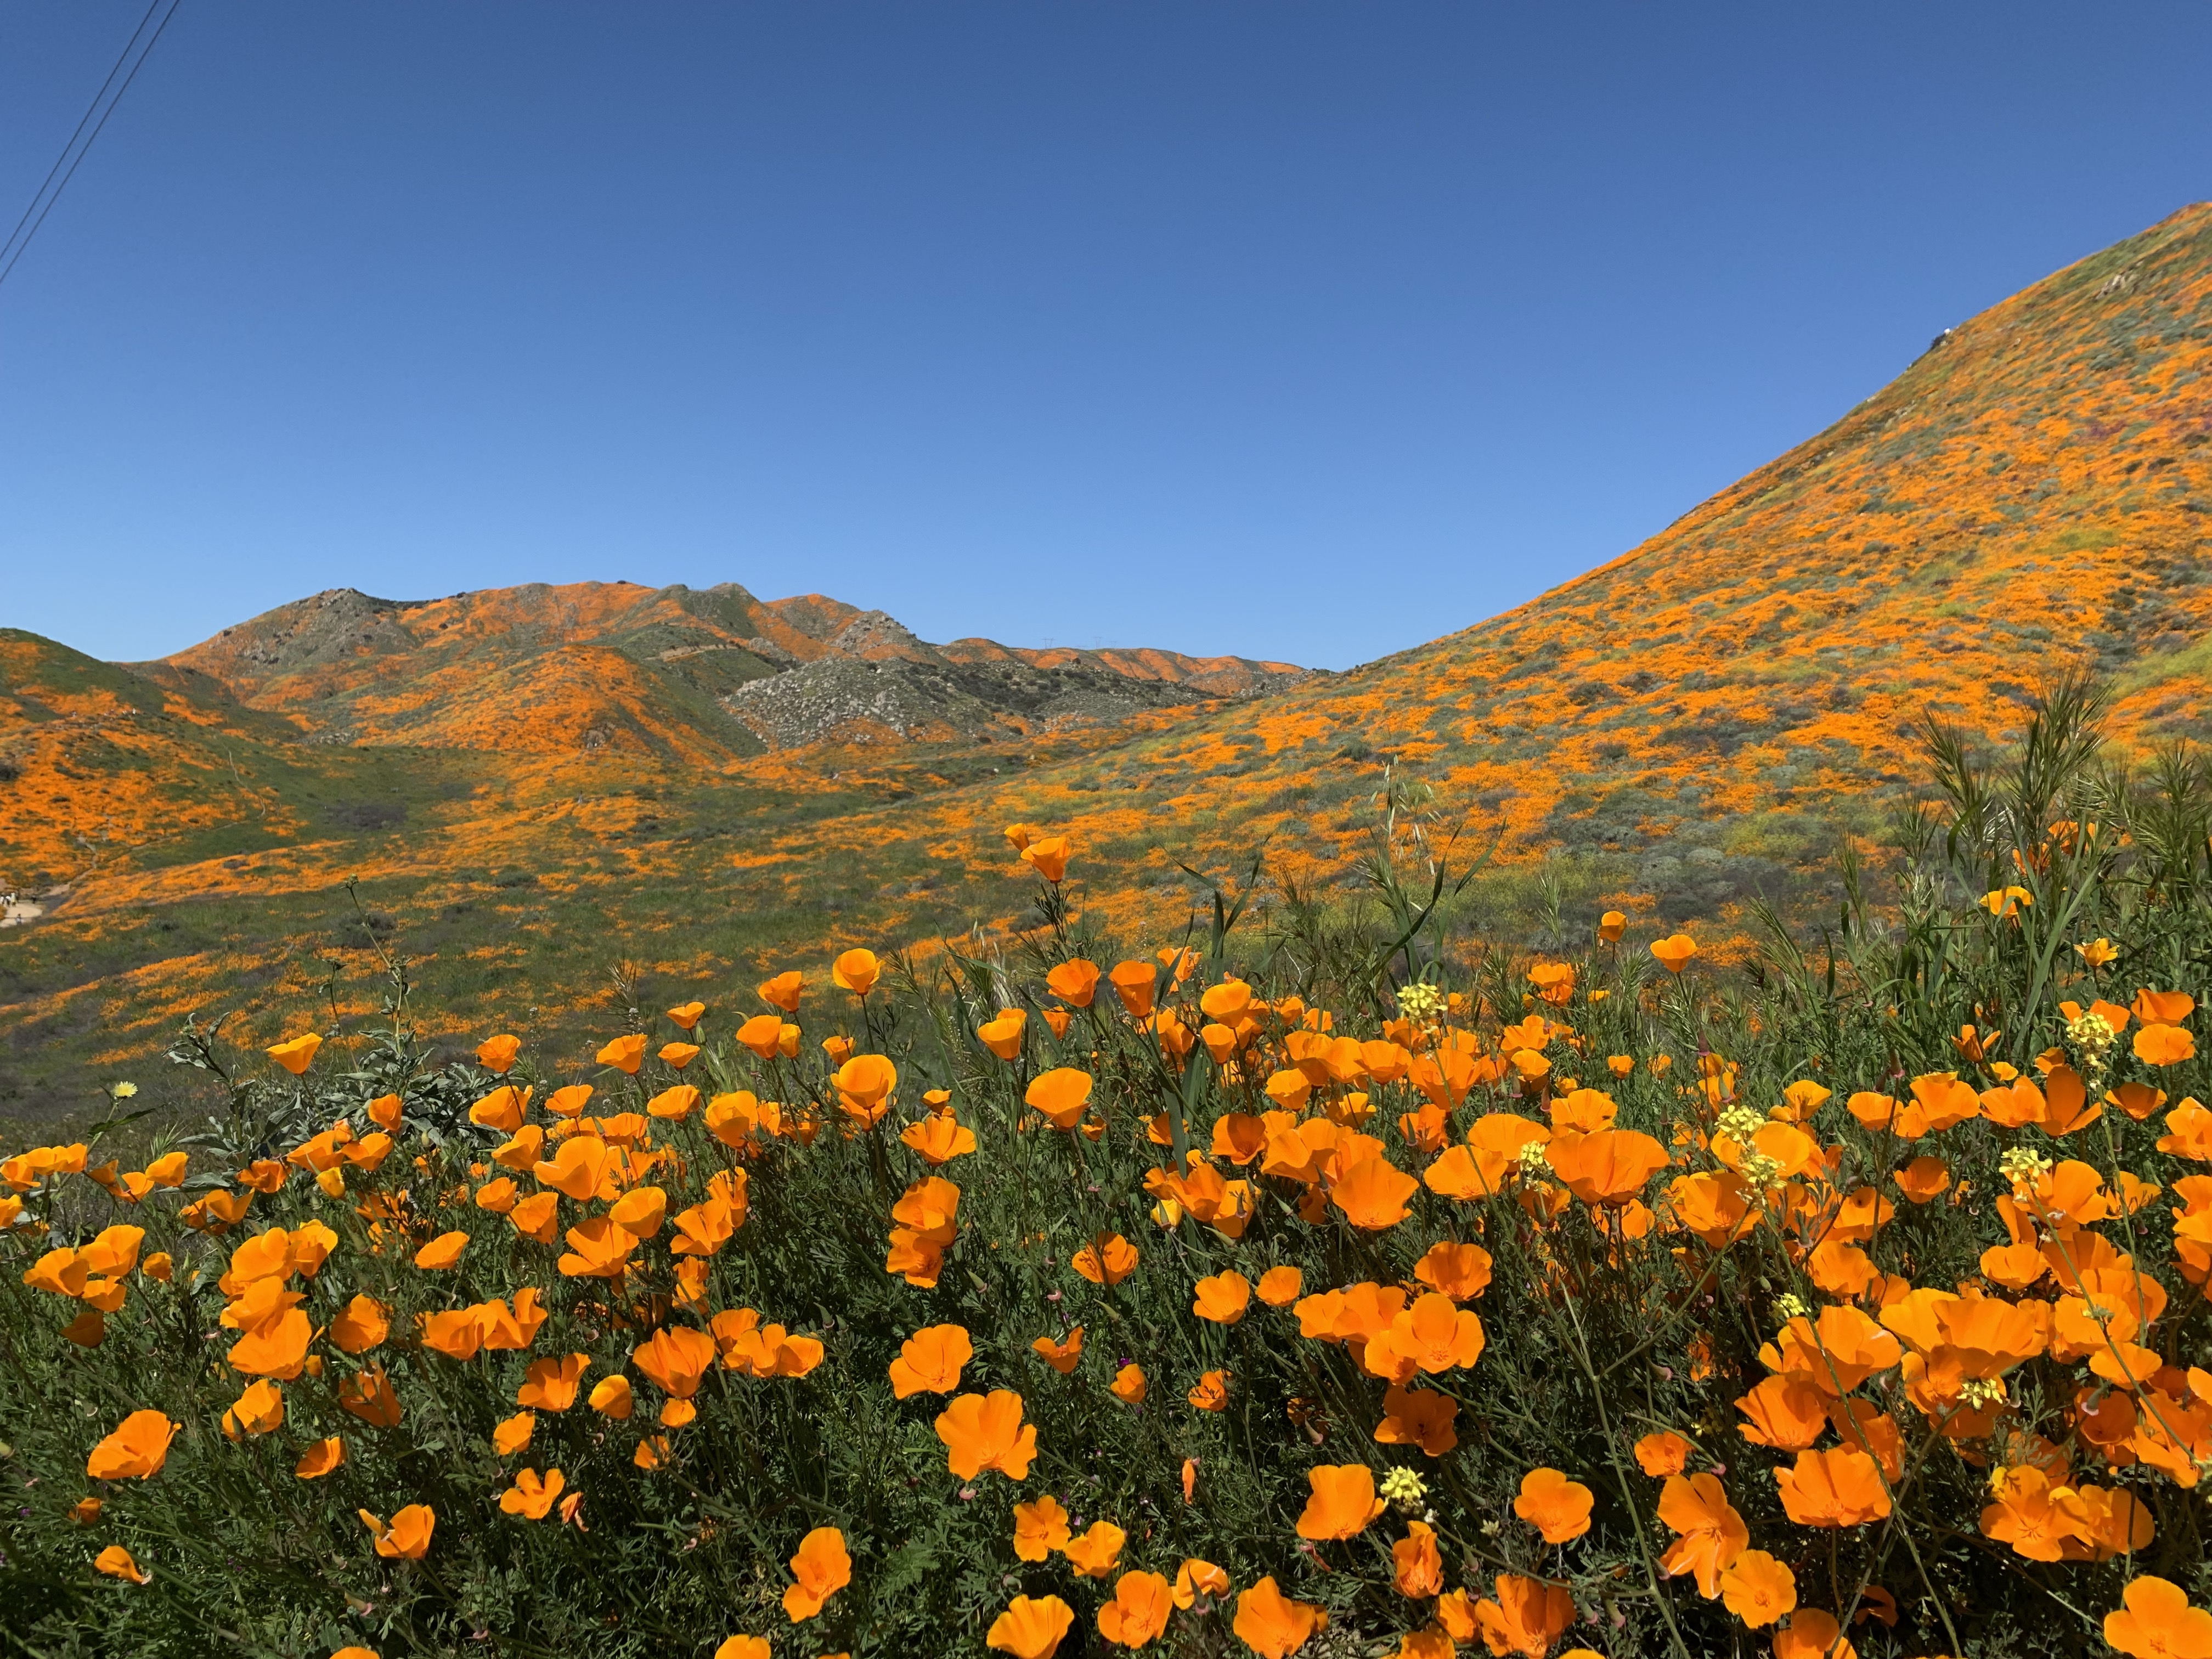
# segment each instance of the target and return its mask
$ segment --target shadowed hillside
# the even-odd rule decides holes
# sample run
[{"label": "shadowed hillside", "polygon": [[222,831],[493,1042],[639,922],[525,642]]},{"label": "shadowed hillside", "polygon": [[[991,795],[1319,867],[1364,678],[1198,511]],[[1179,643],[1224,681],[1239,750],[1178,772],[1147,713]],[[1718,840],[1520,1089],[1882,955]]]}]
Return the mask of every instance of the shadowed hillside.
[{"label": "shadowed hillside", "polygon": [[[2115,735],[2139,747],[2212,729],[2212,208],[2197,205],[1945,332],[1880,394],[1615,561],[1493,620],[1341,676],[1148,652],[1016,651],[977,640],[928,647],[886,617],[816,597],[763,603],[738,587],[533,586],[408,605],[340,591],[287,606],[134,676],[23,635],[9,635],[0,855],[73,885],[52,917],[0,938],[0,1112],[101,1067],[138,1066],[186,1010],[236,1006],[260,1028],[335,982],[342,1006],[366,1007],[371,940],[403,939],[456,1019],[504,1023],[566,1053],[580,1050],[621,958],[676,995],[730,999],[757,968],[1004,924],[1024,902],[999,829],[1017,818],[1068,830],[1085,867],[1139,872],[1085,902],[1165,923],[1199,890],[1177,863],[1226,870],[1265,843],[1287,869],[1328,872],[1365,837],[1386,769],[1434,789],[1436,811],[1519,862],[1554,854],[1579,897],[1610,896],[1645,921],[1733,927],[1752,895],[1826,905],[1815,865],[1903,786],[1923,709],[1993,736],[2012,728],[2030,687],[2066,668],[2094,668],[2118,688]],[[86,849],[101,813],[112,826],[96,867]]]}]

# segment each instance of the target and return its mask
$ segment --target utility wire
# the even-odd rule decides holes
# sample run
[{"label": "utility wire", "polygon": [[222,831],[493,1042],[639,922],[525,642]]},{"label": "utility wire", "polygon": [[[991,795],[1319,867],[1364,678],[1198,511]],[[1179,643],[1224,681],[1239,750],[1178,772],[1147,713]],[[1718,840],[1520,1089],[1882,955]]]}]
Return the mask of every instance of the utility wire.
[{"label": "utility wire", "polygon": [[[132,63],[132,52],[163,0],[153,0],[58,158],[4,244],[0,244],[0,285],[4,283],[40,228],[179,9],[183,0],[168,0],[167,9]],[[100,104],[127,62],[131,66],[103,110]]]}]

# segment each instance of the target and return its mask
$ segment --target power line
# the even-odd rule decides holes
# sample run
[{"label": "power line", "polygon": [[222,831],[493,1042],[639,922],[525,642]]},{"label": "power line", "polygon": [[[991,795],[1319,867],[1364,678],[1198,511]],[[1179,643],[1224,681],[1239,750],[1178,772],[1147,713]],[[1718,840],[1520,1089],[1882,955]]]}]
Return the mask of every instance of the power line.
[{"label": "power line", "polygon": [[[40,228],[179,9],[182,0],[168,0],[167,9],[133,62],[131,54],[163,0],[153,0],[58,159],[4,244],[0,244],[0,285],[4,283]],[[111,99],[106,94],[127,62],[130,69]]]}]

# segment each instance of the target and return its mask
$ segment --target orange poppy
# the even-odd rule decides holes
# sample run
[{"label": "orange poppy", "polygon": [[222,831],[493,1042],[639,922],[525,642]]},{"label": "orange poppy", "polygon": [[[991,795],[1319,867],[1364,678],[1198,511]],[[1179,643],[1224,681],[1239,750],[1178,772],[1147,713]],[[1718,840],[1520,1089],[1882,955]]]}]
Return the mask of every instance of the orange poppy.
[{"label": "orange poppy", "polygon": [[1063,1375],[1072,1372],[1079,1361],[1083,1347],[1083,1328],[1076,1326],[1063,1340],[1047,1336],[1036,1339],[1030,1346],[1040,1357],[1056,1371]]},{"label": "orange poppy", "polygon": [[381,1366],[371,1366],[338,1383],[336,1400],[342,1409],[377,1428],[395,1427],[402,1419],[402,1407],[391,1382]]},{"label": "orange poppy", "polygon": [[1117,1285],[1134,1272],[1139,1261],[1139,1252],[1119,1233],[1098,1236],[1075,1253],[1071,1264],[1079,1275],[1094,1285]]},{"label": "orange poppy", "polygon": [[332,1436],[311,1443],[295,1464],[295,1475],[302,1480],[318,1479],[332,1472],[343,1465],[345,1457],[341,1437]]},{"label": "orange poppy", "polygon": [[1709,1473],[1686,1476],[1677,1474],[1668,1477],[1656,1507],[1658,1519],[1679,1535],[1661,1559],[1661,1570],[1670,1577],[1687,1571],[1694,1577],[1700,1595],[1711,1601],[1719,1595],[1719,1575],[1741,1555],[1748,1544],[1748,1530],[1740,1514],[1729,1504],[1719,1479]]},{"label": "orange poppy", "polygon": [[843,952],[836,958],[832,967],[832,981],[838,987],[861,997],[867,995],[878,981],[881,971],[879,961],[872,951],[864,949],[854,949]]},{"label": "orange poppy", "polygon": [[975,1352],[969,1332],[959,1324],[943,1324],[921,1328],[903,1342],[899,1357],[892,1360],[888,1371],[896,1398],[903,1399],[919,1392],[949,1393],[958,1387],[962,1370]]},{"label": "orange poppy", "polygon": [[614,1420],[625,1420],[632,1415],[634,1409],[634,1391],[626,1376],[615,1372],[602,1379],[593,1389],[588,1397],[588,1403],[592,1409]]},{"label": "orange poppy", "polygon": [[978,1038],[993,1054],[1002,1060],[1011,1061],[1018,1058],[1022,1050],[1022,1041],[1027,1017],[1025,1011],[1019,1009],[1002,1009],[995,1018],[980,1025],[975,1031]]},{"label": "orange poppy", "polygon": [[356,1512],[372,1534],[377,1555],[389,1559],[421,1559],[427,1554],[435,1526],[434,1514],[426,1504],[408,1504],[394,1514],[388,1528],[380,1517],[364,1510]]},{"label": "orange poppy", "polygon": [[1652,943],[1649,948],[1652,956],[1671,974],[1680,975],[1698,951],[1697,943],[1687,933],[1678,933]]},{"label": "orange poppy", "polygon": [[1835,1616],[1821,1609],[1800,1608],[1791,1615],[1789,1624],[1778,1631],[1772,1641],[1774,1659],[1857,1659],[1856,1648],[1841,1635],[1840,1626]]},{"label": "orange poppy", "polygon": [[1523,1476],[1512,1507],[1516,1516],[1536,1527],[1547,1544],[1558,1545],[1588,1534],[1595,1495],[1590,1488],[1550,1468],[1540,1468]]},{"label": "orange poppy", "polygon": [[1674,1433],[1661,1431],[1647,1434],[1636,1442],[1632,1449],[1640,1468],[1649,1476],[1658,1477],[1678,1474],[1685,1468],[1691,1448],[1688,1442]]},{"label": "orange poppy", "polygon": [[1607,910],[1601,915],[1597,929],[1599,938],[1607,943],[1616,943],[1624,936],[1628,920],[1624,913],[1615,910]]},{"label": "orange poppy", "polygon": [[1071,1535],[1067,1513],[1056,1498],[1048,1495],[1032,1503],[1017,1503],[1013,1508],[1014,1529],[1013,1547],[1018,1559],[1031,1562],[1044,1562],[1052,1553],[1066,1546]]},{"label": "orange poppy", "polygon": [[574,1353],[561,1358],[546,1358],[532,1361],[526,1368],[525,1380],[517,1393],[517,1403],[526,1407],[557,1413],[569,1409],[574,1402],[581,1376],[591,1362],[586,1355]]},{"label": "orange poppy", "polygon": [[503,1456],[514,1455],[527,1448],[534,1432],[536,1419],[534,1413],[524,1410],[495,1425],[492,1437],[495,1452]]},{"label": "orange poppy", "polygon": [[1000,1389],[986,1396],[972,1393],[956,1397],[935,1422],[936,1433],[948,1449],[948,1469],[964,1480],[972,1480],[985,1470],[996,1469],[1017,1482],[1025,1479],[1036,1450],[1036,1427],[1023,1422],[1024,1403],[1020,1394]]},{"label": "orange poppy", "polygon": [[1130,1405],[1142,1405],[1148,1394],[1148,1381],[1141,1367],[1133,1363],[1119,1368],[1110,1386],[1110,1390],[1115,1397]]},{"label": "orange poppy", "polygon": [[1774,1472],[1785,1511],[1792,1522],[1808,1527],[1852,1527],[1889,1516],[1892,1504],[1875,1460],[1856,1448],[1842,1447],[1826,1451],[1802,1450],[1793,1468]]},{"label": "orange poppy", "polygon": [[1101,1636],[1111,1645],[1139,1648],[1163,1634],[1175,1606],[1169,1580],[1155,1571],[1133,1571],[1123,1573],[1115,1583],[1114,1598],[1102,1605],[1097,1618]]},{"label": "orange poppy", "polygon": [[324,1040],[318,1035],[309,1033],[279,1042],[266,1048],[264,1052],[282,1067],[296,1077],[303,1075],[312,1062]]},{"label": "orange poppy", "polygon": [[2185,1062],[2195,1057],[2196,1052],[2192,1036],[2187,1030],[2172,1024],[2152,1024],[2139,1028],[2131,1042],[2136,1057],[2150,1065],[2164,1066]]},{"label": "orange poppy", "polygon": [[1263,1659],[1285,1659],[1299,1650],[1316,1632],[1326,1627],[1328,1615],[1322,1607],[1289,1598],[1281,1592],[1273,1574],[1238,1595],[1232,1627],[1236,1635]]},{"label": "orange poppy", "polygon": [[1052,1659],[1073,1622],[1073,1611],[1060,1596],[1049,1595],[1040,1599],[1017,1595],[1006,1611],[997,1616],[987,1634],[988,1647],[1011,1654],[1017,1659]]},{"label": "orange poppy", "polygon": [[631,1353],[632,1363],[665,1395],[688,1401],[696,1392],[705,1372],[715,1363],[719,1351],[712,1335],[690,1326],[660,1328]]},{"label": "orange poppy", "polygon": [[1388,1504],[1376,1495],[1372,1470],[1364,1464],[1316,1467],[1309,1471],[1310,1494],[1296,1527],[1299,1535],[1310,1540],[1341,1540],[1357,1535],[1382,1514]]},{"label": "orange poppy", "polygon": [[1125,1531],[1110,1522],[1095,1521],[1083,1534],[1071,1538],[1062,1551],[1079,1576],[1103,1579],[1114,1572],[1127,1537]]},{"label": "orange poppy", "polygon": [[595,1058],[599,1063],[635,1076],[641,1066],[647,1046],[647,1038],[641,1033],[630,1033],[610,1041],[597,1052]]},{"label": "orange poppy", "polygon": [[1641,1194],[1651,1176],[1669,1163],[1665,1148],[1655,1139],[1638,1131],[1608,1130],[1589,1134],[1558,1136],[1545,1146],[1546,1162],[1577,1198],[1592,1206],[1622,1205]]},{"label": "orange poppy", "polygon": [[949,1111],[937,1112],[906,1127],[900,1135],[901,1142],[915,1151],[932,1168],[939,1167],[951,1158],[975,1152],[978,1144],[972,1130],[958,1123]]},{"label": "orange poppy", "polygon": [[100,1551],[94,1559],[95,1570],[103,1574],[125,1579],[142,1585],[151,1582],[152,1573],[142,1569],[129,1551],[119,1545],[109,1545]]},{"label": "orange poppy", "polygon": [[1158,972],[1153,964],[1140,961],[1126,961],[1115,965],[1108,976],[1127,1012],[1133,1018],[1141,1019],[1152,1013]]},{"label": "orange poppy", "polygon": [[1441,1457],[1458,1445],[1455,1425],[1459,1403],[1448,1395],[1429,1390],[1413,1390],[1395,1383],[1385,1390],[1385,1416],[1372,1435],[1377,1443],[1416,1445],[1428,1456]]},{"label": "orange poppy", "polygon": [[1443,1588],[1443,1565],[1433,1528],[1422,1522],[1411,1522],[1407,1537],[1393,1543],[1394,1585],[1401,1594],[1417,1600],[1441,1594]]},{"label": "orange poppy", "polygon": [[842,1532],[834,1527],[818,1527],[807,1533],[788,1565],[796,1582],[783,1591],[782,1603],[788,1618],[794,1625],[819,1614],[829,1598],[850,1583],[852,1573],[851,1561]]},{"label": "orange poppy", "polygon": [[1053,994],[1071,1007],[1080,1009],[1091,1007],[1101,973],[1094,963],[1082,958],[1074,958],[1054,967],[1046,974],[1046,985]]},{"label": "orange poppy", "polygon": [[1329,1187],[1328,1198],[1351,1224],[1364,1231],[1381,1231],[1395,1225],[1410,1214],[1407,1203],[1419,1188],[1420,1183],[1382,1157],[1370,1157],[1352,1164]]},{"label": "orange poppy", "polygon": [[1226,1572],[1216,1565],[1198,1558],[1185,1559],[1179,1570],[1171,1593],[1176,1606],[1182,1610],[1190,1610],[1200,1596],[1217,1599],[1226,1595],[1231,1583]]},{"label": "orange poppy", "polygon": [[713,1659],[771,1659],[771,1649],[766,1638],[741,1634],[726,1638],[715,1650]]},{"label": "orange poppy", "polygon": [[1496,1579],[1496,1599],[1485,1598],[1475,1604],[1475,1620],[1486,1644],[1497,1654],[1517,1653],[1540,1659],[1573,1621],[1575,1612],[1572,1598],[1566,1588],[1514,1575],[1501,1575]]},{"label": "orange poppy", "polygon": [[1294,1266],[1278,1266],[1263,1273],[1255,1288],[1256,1296],[1267,1305],[1278,1308],[1288,1305],[1297,1300],[1303,1291],[1303,1270]]},{"label": "orange poppy", "polygon": [[2145,1574],[2131,1579],[2123,1593],[2124,1608],[2106,1614],[2102,1624],[2106,1640],[2114,1650],[2134,1659],[2194,1659],[2194,1656],[2212,1655],[2212,1613],[2192,1607],[2183,1589],[2163,1577]]},{"label": "orange poppy", "polygon": [[149,1479],[162,1471],[173,1437],[183,1425],[171,1421],[161,1411],[139,1410],[126,1416],[116,1430],[99,1442],[88,1460],[87,1474],[102,1480]]},{"label": "orange poppy", "polygon": [[1024,1103],[1044,1115],[1055,1128],[1070,1131],[1077,1126],[1087,1109],[1094,1082],[1091,1074],[1079,1069],[1062,1067],[1048,1070],[1039,1074],[1029,1085],[1024,1094]]},{"label": "orange poppy", "polygon": [[606,1217],[594,1217],[568,1231],[565,1236],[569,1249],[560,1256],[556,1265],[563,1276],[614,1278],[621,1275],[639,1242],[637,1237]]},{"label": "orange poppy", "polygon": [[1776,1623],[1796,1609],[1797,1599],[1795,1577],[1790,1567],[1764,1551],[1746,1550],[1722,1573],[1720,1581],[1722,1598],[1728,1610],[1754,1631]]},{"label": "orange poppy", "polygon": [[557,1468],[548,1470],[542,1479],[535,1469],[526,1468],[517,1472],[513,1486],[501,1495],[501,1510],[507,1514],[530,1520],[542,1520],[550,1513],[566,1486],[565,1476]]},{"label": "orange poppy", "polygon": [[786,1014],[795,1014],[798,1009],[803,988],[803,975],[796,970],[787,970],[759,983],[756,994],[764,1001]]},{"label": "orange poppy", "polygon": [[1230,1270],[1196,1281],[1193,1314],[1208,1322],[1229,1325],[1237,1323],[1245,1316],[1251,1297],[1251,1284],[1241,1273]]},{"label": "orange poppy", "polygon": [[1221,1411],[1226,1408],[1230,1375],[1223,1370],[1209,1370],[1202,1374],[1199,1382],[1187,1394],[1188,1403],[1196,1409],[1203,1411]]},{"label": "orange poppy", "polygon": [[1066,836],[1050,836],[1037,839],[1020,849],[1019,856],[1050,884],[1057,884],[1063,879],[1072,849]]}]

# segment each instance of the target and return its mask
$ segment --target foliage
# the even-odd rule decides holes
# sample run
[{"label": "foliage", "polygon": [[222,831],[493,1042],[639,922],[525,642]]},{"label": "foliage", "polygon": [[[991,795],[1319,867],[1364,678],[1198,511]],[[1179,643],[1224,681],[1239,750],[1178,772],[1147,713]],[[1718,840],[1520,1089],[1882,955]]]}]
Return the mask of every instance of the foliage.
[{"label": "foliage", "polygon": [[1934,729],[1935,797],[1899,819],[1900,904],[1878,912],[1847,858],[1835,924],[1814,938],[1773,924],[1752,972],[1714,974],[1684,933],[1647,940],[1617,912],[1580,924],[1552,887],[1547,950],[1532,958],[1463,930],[1474,864],[1410,794],[1393,791],[1356,898],[1252,905],[1259,869],[1217,888],[1180,937],[1127,956],[1073,900],[1067,842],[1020,824],[1006,832],[1038,880],[1036,926],[1008,950],[839,957],[827,977],[764,982],[757,1008],[626,1009],[586,1080],[494,1036],[469,1064],[439,1063],[417,1040],[406,963],[388,956],[386,1019],[367,1036],[304,1035],[247,1062],[195,1026],[173,1056],[213,1080],[227,1110],[130,1170],[105,1157],[129,1102],[75,1143],[0,1163],[1,1644],[39,1656],[97,1653],[702,1655],[748,1633],[778,1654],[1095,1653],[1145,1639],[1173,1654],[1723,1653],[1912,1655],[2162,1651],[2203,1598],[2198,1476],[2212,1457],[2212,1175],[2195,998],[2212,965],[2206,775],[2184,750],[2134,775],[2106,761],[2094,688],[2065,683],[2002,757]]}]

